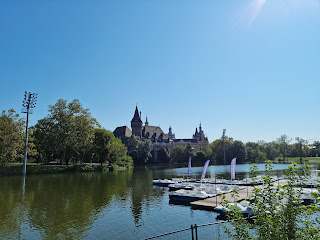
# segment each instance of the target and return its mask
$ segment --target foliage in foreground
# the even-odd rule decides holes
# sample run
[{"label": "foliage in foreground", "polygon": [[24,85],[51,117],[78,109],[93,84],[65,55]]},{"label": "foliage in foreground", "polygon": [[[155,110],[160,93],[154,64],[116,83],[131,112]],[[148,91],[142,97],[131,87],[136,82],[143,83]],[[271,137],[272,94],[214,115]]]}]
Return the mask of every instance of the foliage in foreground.
[{"label": "foliage in foreground", "polygon": [[[309,168],[305,164],[302,168],[298,168],[296,164],[291,165],[286,171],[286,177],[289,183],[283,186],[272,183],[272,178],[273,166],[269,161],[265,166],[266,174],[263,178],[263,186],[255,186],[251,200],[251,206],[253,207],[256,217],[253,225],[244,219],[240,211],[229,204],[231,203],[227,201],[223,202],[230,210],[228,217],[231,220],[237,220],[231,222],[232,230],[226,228],[228,235],[233,239],[268,239],[272,240],[293,239],[319,239],[320,235],[319,222],[319,207],[313,203],[307,206],[301,204],[301,195],[302,187],[295,187],[295,181],[300,178],[305,178],[309,177]],[[254,165],[251,169],[250,175],[254,177],[258,168]],[[319,194],[314,194],[315,203],[319,201]]]}]

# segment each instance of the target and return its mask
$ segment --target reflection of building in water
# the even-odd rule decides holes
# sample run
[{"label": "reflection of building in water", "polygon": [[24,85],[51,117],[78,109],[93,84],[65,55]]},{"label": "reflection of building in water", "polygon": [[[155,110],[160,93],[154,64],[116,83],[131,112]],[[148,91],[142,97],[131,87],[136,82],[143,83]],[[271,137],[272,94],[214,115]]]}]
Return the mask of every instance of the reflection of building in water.
[{"label": "reflection of building in water", "polygon": [[136,105],[135,113],[131,121],[131,130],[126,126],[117,127],[113,132],[116,137],[123,140],[125,138],[134,135],[138,137],[142,140],[151,140],[153,147],[152,153],[154,161],[158,161],[158,153],[161,149],[166,147],[171,148],[175,146],[181,146],[185,147],[189,145],[196,151],[201,149],[201,147],[208,147],[208,139],[205,135],[202,129],[201,123],[200,122],[199,131],[196,127],[195,133],[192,138],[188,139],[176,139],[175,135],[172,131],[171,125],[169,128],[169,132],[165,133],[159,126],[150,126],[147,117],[144,126],[141,117],[141,111],[140,114]]}]

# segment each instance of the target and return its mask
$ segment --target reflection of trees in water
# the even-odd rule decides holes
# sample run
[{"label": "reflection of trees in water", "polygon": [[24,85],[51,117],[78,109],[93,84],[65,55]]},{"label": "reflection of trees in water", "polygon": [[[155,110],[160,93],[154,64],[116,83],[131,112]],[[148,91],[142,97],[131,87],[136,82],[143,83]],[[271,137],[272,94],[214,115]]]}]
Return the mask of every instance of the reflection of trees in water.
[{"label": "reflection of trees in water", "polygon": [[144,224],[140,222],[143,211],[148,211],[151,202],[157,202],[161,201],[164,191],[160,188],[155,188],[152,186],[152,182],[154,175],[154,170],[146,168],[135,168],[133,172],[131,181],[128,187],[132,188],[132,194],[131,209],[134,219],[135,225],[138,226]]},{"label": "reflection of trees in water", "polygon": [[33,228],[38,229],[42,238],[48,238],[53,239],[60,238],[75,239],[83,237],[86,231],[97,217],[98,213],[103,209],[106,208],[111,199],[114,194],[124,195],[126,193],[128,180],[132,174],[132,170],[118,173],[94,173],[27,176],[26,183],[26,188],[23,205],[26,215],[24,219],[20,219],[21,213],[21,177],[5,177],[1,179],[0,194],[0,238],[15,238],[19,233],[19,226],[27,220]]},{"label": "reflection of trees in water", "polygon": [[20,226],[22,221],[21,196],[22,198],[21,189],[21,177],[8,177],[1,179],[0,190],[0,239],[18,239],[20,234]]}]

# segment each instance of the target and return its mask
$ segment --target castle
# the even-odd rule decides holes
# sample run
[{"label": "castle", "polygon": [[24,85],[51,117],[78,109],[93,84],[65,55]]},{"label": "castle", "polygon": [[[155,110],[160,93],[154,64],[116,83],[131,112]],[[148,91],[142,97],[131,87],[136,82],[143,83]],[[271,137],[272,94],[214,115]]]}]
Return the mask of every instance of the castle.
[{"label": "castle", "polygon": [[205,136],[200,123],[199,132],[197,127],[195,133],[190,139],[176,139],[174,133],[173,135],[171,125],[169,128],[169,132],[165,134],[160,127],[156,126],[150,126],[147,117],[144,126],[141,117],[141,112],[139,113],[137,105],[133,117],[131,121],[131,130],[126,126],[117,127],[113,132],[116,138],[123,139],[126,137],[131,137],[132,134],[138,137],[142,140],[150,139],[153,145],[152,155],[155,162],[158,160],[158,153],[161,149],[166,147],[171,148],[177,146],[181,146],[185,147],[189,145],[193,148],[193,151],[197,151],[204,147],[208,147],[208,138]]}]

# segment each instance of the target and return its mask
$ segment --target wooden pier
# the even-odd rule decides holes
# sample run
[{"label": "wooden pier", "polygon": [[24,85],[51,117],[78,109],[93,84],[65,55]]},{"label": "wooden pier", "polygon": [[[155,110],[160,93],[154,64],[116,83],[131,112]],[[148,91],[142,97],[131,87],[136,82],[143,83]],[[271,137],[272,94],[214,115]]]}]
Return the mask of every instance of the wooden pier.
[{"label": "wooden pier", "polygon": [[[217,196],[210,198],[193,202],[190,203],[192,207],[210,210],[214,210],[215,207],[222,204],[223,200],[222,195],[217,195]],[[241,201],[245,199],[249,196],[252,195],[254,188],[253,186],[244,186],[244,189],[238,190],[237,198],[234,193],[226,193],[225,195],[225,199],[231,202],[237,202]],[[274,185],[285,185],[287,184],[287,180],[279,180],[274,182]],[[260,186],[255,186],[258,187],[262,187]]]}]

